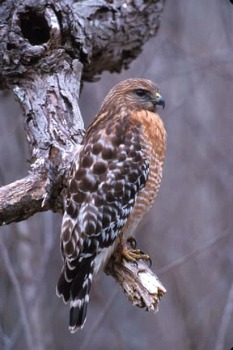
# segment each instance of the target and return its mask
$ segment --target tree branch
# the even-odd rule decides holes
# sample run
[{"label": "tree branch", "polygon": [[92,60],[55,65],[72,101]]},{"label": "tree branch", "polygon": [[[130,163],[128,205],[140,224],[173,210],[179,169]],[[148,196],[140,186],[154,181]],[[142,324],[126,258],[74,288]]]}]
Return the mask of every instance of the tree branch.
[{"label": "tree branch", "polygon": [[84,127],[78,103],[82,73],[85,80],[92,80],[104,70],[119,71],[133,60],[141,50],[144,42],[157,32],[159,20],[163,5],[163,1],[136,1],[124,2],[115,0],[98,2],[89,0],[76,2],[71,6],[62,1],[48,0],[43,0],[35,2],[31,0],[13,2],[9,0],[2,3],[0,7],[0,14],[2,21],[0,28],[0,88],[12,88],[23,110],[25,130],[31,153],[31,174],[26,178],[0,189],[0,224],[23,220],[36,212],[50,209],[54,211],[62,211],[62,189],[66,187],[67,173],[74,154],[73,150],[76,145],[80,143],[84,134]]},{"label": "tree branch", "polygon": [[35,213],[48,209],[48,206],[42,207],[43,198],[46,196],[45,183],[46,179],[41,176],[37,174],[32,174],[24,178],[13,183],[0,188],[0,225],[8,224],[15,221],[22,220],[26,219]]},{"label": "tree branch", "polygon": [[[85,57],[83,78],[86,80],[92,80],[104,71],[116,72],[120,72],[123,68],[127,69],[129,65],[140,53],[144,44],[150,38],[156,34],[160,24],[160,16],[164,5],[164,1],[148,0],[150,1],[116,1],[118,0],[106,1],[103,0],[97,1],[86,0],[88,1],[75,2],[72,7],[74,18],[72,29],[76,44],[79,46],[80,38],[86,38],[83,41],[82,52]],[[80,32],[80,26],[82,31]]]},{"label": "tree branch", "polygon": [[23,325],[28,349],[30,349],[33,347],[33,343],[31,333],[30,325],[28,321],[26,310],[26,307],[23,298],[19,282],[16,275],[11,263],[7,250],[5,248],[4,244],[0,242],[0,247],[1,255],[3,258],[4,263],[10,279],[15,291],[18,304],[21,318]]},{"label": "tree branch", "polygon": [[146,309],[146,311],[153,311],[157,312],[159,307],[159,302],[162,297],[166,292],[166,290],[155,274],[151,270],[149,266],[142,260],[137,260],[137,262],[127,261],[124,259],[119,259],[119,251],[120,250],[116,249],[116,253],[112,255],[107,265],[105,270],[106,274],[110,274],[120,285],[126,296],[131,303],[135,306]]},{"label": "tree branch", "polygon": [[[164,0],[132,0],[128,1],[116,0],[90,0],[74,2],[71,7],[62,0],[17,0],[6,0],[0,4],[0,89],[12,89],[22,108],[26,135],[31,153],[31,170],[28,176],[11,184],[0,188],[0,225],[23,220],[37,212],[48,210],[63,211],[63,195],[69,175],[69,169],[75,152],[84,134],[84,128],[78,102],[82,80],[94,80],[105,70],[112,72],[120,72],[122,68],[127,68],[132,60],[141,52],[144,43],[158,31],[160,20],[160,15],[163,9]],[[156,309],[160,298],[166,291],[148,267],[141,261],[136,265],[123,260],[119,262],[109,263],[107,270],[120,284],[131,302],[136,305],[148,309]]]}]

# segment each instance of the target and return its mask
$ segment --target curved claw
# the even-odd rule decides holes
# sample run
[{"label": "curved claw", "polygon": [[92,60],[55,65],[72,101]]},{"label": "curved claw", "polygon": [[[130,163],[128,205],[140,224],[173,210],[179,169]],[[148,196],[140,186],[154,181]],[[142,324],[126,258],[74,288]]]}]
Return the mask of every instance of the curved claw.
[{"label": "curved claw", "polygon": [[149,255],[148,255],[141,250],[139,250],[139,253],[144,257],[142,258],[148,262],[148,265],[150,269],[152,265],[152,261]]},{"label": "curved claw", "polygon": [[122,255],[126,260],[131,261],[137,263],[137,260],[143,259],[144,260],[149,261],[151,267],[151,260],[149,256],[142,251],[138,249],[132,249],[124,248],[122,252]]},{"label": "curved claw", "polygon": [[150,257],[148,259],[148,265],[150,269],[152,265],[152,261]]}]

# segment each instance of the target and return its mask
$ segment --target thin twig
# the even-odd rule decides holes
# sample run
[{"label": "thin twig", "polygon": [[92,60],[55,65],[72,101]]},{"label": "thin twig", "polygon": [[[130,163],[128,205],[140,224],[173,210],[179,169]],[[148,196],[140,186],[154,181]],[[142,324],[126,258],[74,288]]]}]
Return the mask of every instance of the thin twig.
[{"label": "thin twig", "polygon": [[204,245],[202,247],[198,247],[198,248],[185,255],[184,255],[176,260],[165,266],[157,271],[160,275],[167,272],[172,269],[180,265],[181,265],[190,259],[203,252],[207,250],[213,245],[217,243],[221,240],[229,236],[230,233],[229,230],[226,230],[223,234],[210,240]]},{"label": "thin twig", "polygon": [[8,274],[15,291],[16,297],[18,304],[20,312],[22,322],[24,329],[27,347],[29,350],[33,349],[33,341],[32,339],[30,327],[27,316],[26,309],[21,291],[20,285],[15,273],[10,259],[6,248],[5,247],[4,243],[0,241],[0,249],[2,258],[6,268]]},{"label": "thin twig", "polygon": [[93,334],[96,334],[98,329],[104,320],[114,301],[119,291],[118,289],[115,289],[110,297],[108,301],[104,306],[99,314],[99,315],[92,327],[88,332],[86,337],[84,339],[83,344],[82,342],[78,350],[84,350],[89,348],[90,343],[93,339]]},{"label": "thin twig", "polygon": [[53,234],[54,230],[53,223],[53,218],[51,213],[49,212],[45,212],[44,225],[43,231],[44,235],[43,258],[43,259],[40,260],[40,265],[38,268],[37,274],[36,278],[37,290],[38,294],[40,294],[40,290],[38,290],[38,289],[42,288],[43,284],[41,283],[44,277],[46,270],[47,270],[48,262],[50,258],[50,253],[54,245],[55,236]]},{"label": "thin twig", "polygon": [[1,327],[0,328],[0,337],[3,341],[3,350],[12,350],[20,333],[22,326],[21,320],[20,319],[14,328],[13,331],[9,336],[3,331]]},{"label": "thin twig", "polygon": [[228,295],[227,302],[226,302],[222,317],[218,332],[217,337],[216,345],[215,346],[215,350],[222,350],[225,348],[224,346],[226,335],[230,322],[232,316],[233,308],[233,284],[232,282]]}]

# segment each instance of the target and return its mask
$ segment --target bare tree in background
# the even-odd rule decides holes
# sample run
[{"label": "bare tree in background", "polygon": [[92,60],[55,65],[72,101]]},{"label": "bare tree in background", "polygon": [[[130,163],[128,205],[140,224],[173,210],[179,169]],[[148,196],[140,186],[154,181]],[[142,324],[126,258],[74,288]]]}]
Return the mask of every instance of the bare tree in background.
[{"label": "bare tree in background", "polygon": [[[93,81],[105,70],[118,73],[122,68],[126,68],[140,52],[144,43],[157,32],[164,1],[132,1],[128,2],[116,1],[80,1],[69,5],[61,1],[4,1],[0,7],[1,26],[0,31],[0,62],[1,72],[0,89],[12,89],[21,106],[24,116],[24,127],[30,151],[30,170],[28,175],[0,188],[0,224],[4,225],[24,220],[36,213],[49,210],[62,213],[63,209],[63,194],[74,149],[80,143],[84,133],[84,126],[79,107],[79,99],[81,80]],[[15,292],[20,317],[14,317],[15,324],[10,336],[2,327],[1,331],[4,347],[11,349],[21,330],[23,328],[28,349],[44,349],[51,341],[51,325],[43,321],[42,311],[41,285],[50,253],[53,248],[53,239],[51,235],[54,229],[49,215],[42,229],[45,233],[42,256],[38,256],[38,249],[28,242],[35,240],[31,233],[23,223],[19,227],[16,251],[21,260],[20,267],[22,278],[31,282],[21,284],[9,257],[7,247],[1,242],[2,258]],[[33,267],[37,265],[36,275]],[[34,234],[39,228],[35,227]]]},{"label": "bare tree in background", "polygon": [[[232,154],[233,144],[232,132],[233,88],[232,50],[233,44],[233,6],[229,0],[172,0],[165,3],[159,32],[144,45],[143,52],[130,64],[129,69],[113,75],[104,71],[99,82],[84,84],[79,101],[86,127],[96,113],[103,98],[112,86],[121,80],[132,77],[143,77],[157,82],[166,101],[166,107],[162,115],[168,134],[168,150],[166,158],[162,185],[156,203],[138,230],[137,240],[141,248],[149,253],[153,262],[152,269],[158,272],[168,291],[166,297],[162,299],[159,314],[148,313],[133,307],[119,291],[115,281],[104,274],[98,275],[92,289],[92,301],[89,306],[88,320],[83,330],[71,336],[68,331],[68,310],[55,294],[55,287],[62,263],[59,250],[59,239],[61,215],[48,211],[34,215],[27,220],[3,226],[1,230],[0,271],[0,350],[18,350],[28,348],[25,341],[25,330],[31,332],[34,348],[45,348],[51,350],[75,349],[84,350],[100,349],[123,350],[171,349],[188,350],[230,350],[233,346],[233,304],[232,300],[233,262],[232,178],[233,164]],[[21,111],[12,94],[4,91],[0,94],[0,185],[6,185],[25,177],[31,165],[26,161],[30,158],[23,128]],[[125,31],[124,36],[128,37],[131,32]],[[13,63],[17,66],[17,56]],[[138,7],[143,2],[137,1]],[[5,26],[0,26],[1,33]]]}]

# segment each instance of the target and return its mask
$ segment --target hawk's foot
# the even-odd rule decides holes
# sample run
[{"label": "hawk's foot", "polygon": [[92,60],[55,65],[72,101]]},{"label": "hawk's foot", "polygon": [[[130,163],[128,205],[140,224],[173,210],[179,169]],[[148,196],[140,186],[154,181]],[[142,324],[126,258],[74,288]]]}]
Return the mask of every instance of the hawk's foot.
[{"label": "hawk's foot", "polygon": [[125,245],[122,250],[122,257],[126,260],[134,262],[138,263],[137,262],[137,260],[141,260],[139,259],[145,260],[149,262],[149,266],[151,266],[152,263],[150,258],[148,254],[146,254],[142,251],[139,249],[135,249],[136,247],[136,241],[133,237],[126,241],[131,245],[132,248],[129,248]]},{"label": "hawk's foot", "polygon": [[136,261],[141,259],[146,260],[150,260],[150,259],[149,255],[145,254],[145,253],[138,249],[134,249],[124,248],[122,252],[122,257],[129,261],[133,261],[136,262]]}]

